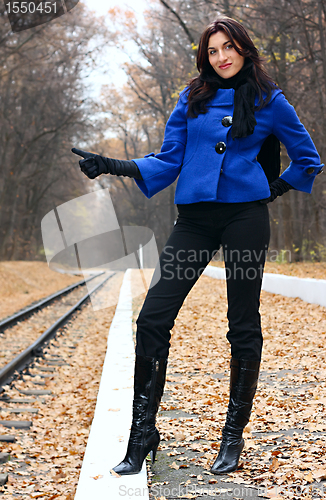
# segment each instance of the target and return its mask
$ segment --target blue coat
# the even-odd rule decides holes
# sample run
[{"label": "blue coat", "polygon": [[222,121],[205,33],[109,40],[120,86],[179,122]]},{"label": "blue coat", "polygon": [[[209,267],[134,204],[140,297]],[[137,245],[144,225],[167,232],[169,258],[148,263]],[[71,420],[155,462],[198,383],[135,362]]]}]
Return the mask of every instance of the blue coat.
[{"label": "blue coat", "polygon": [[232,139],[230,122],[225,125],[224,117],[233,115],[234,101],[234,89],[219,89],[208,105],[208,113],[199,115],[196,119],[187,117],[187,92],[183,91],[167,123],[161,152],[157,154],[151,153],[143,158],[133,160],[139,167],[143,180],[135,181],[144,194],[149,198],[172,183],[179,176],[175,196],[175,204],[188,204],[202,201],[225,202],[245,202],[263,199],[270,196],[269,184],[263,169],[256,159],[262,145],[267,136],[274,133],[285,146],[292,161],[280,177],[296,189],[310,194],[315,177],[322,168],[319,156],[309,134],[299,119],[295,111],[279,89],[274,90],[269,104],[261,110],[255,112],[257,124],[252,135],[244,138]]}]

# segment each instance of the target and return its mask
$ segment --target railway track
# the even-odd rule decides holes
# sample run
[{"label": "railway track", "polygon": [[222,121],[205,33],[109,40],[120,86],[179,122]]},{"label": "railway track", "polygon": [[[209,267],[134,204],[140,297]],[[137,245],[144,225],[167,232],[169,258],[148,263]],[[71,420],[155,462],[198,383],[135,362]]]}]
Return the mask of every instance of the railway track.
[{"label": "railway track", "polygon": [[[30,414],[37,413],[37,409],[30,407],[16,407],[17,404],[30,404],[37,401],[29,397],[39,399],[51,393],[45,387],[47,378],[52,377],[56,367],[67,363],[61,358],[60,353],[54,353],[47,348],[53,347],[58,330],[62,329],[93,293],[97,292],[116,273],[101,273],[87,280],[93,282],[93,288],[86,293],[82,286],[86,281],[79,282],[63,290],[0,322],[1,342],[0,367],[0,412],[9,412],[18,415],[24,413]],[[29,429],[32,425],[31,420],[6,420],[0,419],[0,423],[3,427],[11,429]],[[15,389],[15,383],[25,378],[32,379],[36,388],[21,389],[21,384],[18,392],[25,397],[10,397],[8,393]],[[0,442],[12,443],[16,441],[15,434],[0,434]],[[0,473],[0,487],[8,481],[8,475]],[[9,459],[8,454],[0,452],[0,464]],[[72,350],[75,345],[71,345]]]},{"label": "railway track", "polygon": [[0,333],[22,320],[25,319],[36,312],[42,309],[51,303],[55,300],[62,297],[66,294],[75,289],[96,278],[104,274],[103,272],[90,277],[85,280],[84,279],[65,288],[41,300],[36,303],[31,305],[4,319],[0,320]]}]

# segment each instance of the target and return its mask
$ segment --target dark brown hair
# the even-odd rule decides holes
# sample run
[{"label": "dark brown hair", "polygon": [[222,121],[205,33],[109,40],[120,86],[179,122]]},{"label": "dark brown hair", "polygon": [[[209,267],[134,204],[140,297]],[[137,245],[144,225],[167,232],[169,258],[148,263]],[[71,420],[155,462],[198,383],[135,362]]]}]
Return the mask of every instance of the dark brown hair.
[{"label": "dark brown hair", "polygon": [[[258,109],[260,109],[268,103],[271,97],[272,89],[277,87],[265,70],[257,49],[243,26],[237,20],[224,16],[218,18],[207,27],[202,34],[199,43],[197,55],[197,67],[200,74],[189,82],[188,89],[190,91],[188,97],[188,115],[193,118],[197,117],[199,113],[206,113],[207,109],[206,105],[214,95],[217,89],[216,84],[211,81],[219,77],[209,62],[208,47],[209,40],[212,35],[220,31],[224,31],[229,38],[234,48],[239,54],[252,62],[252,74],[248,77],[248,81],[254,88],[259,98]],[[268,94],[264,100],[262,93]]]}]

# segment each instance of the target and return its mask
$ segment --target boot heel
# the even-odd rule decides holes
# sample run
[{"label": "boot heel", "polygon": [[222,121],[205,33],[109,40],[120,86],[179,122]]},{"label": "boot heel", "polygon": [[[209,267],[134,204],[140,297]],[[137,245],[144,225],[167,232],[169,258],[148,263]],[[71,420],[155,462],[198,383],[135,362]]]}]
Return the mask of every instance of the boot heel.
[{"label": "boot heel", "polygon": [[153,447],[153,448],[150,452],[151,463],[153,464],[155,462],[156,454],[158,446],[158,444]]},{"label": "boot heel", "polygon": [[160,438],[159,433],[155,426],[155,422],[160,402],[162,397],[166,374],[167,358],[162,358],[158,359],[149,357],[144,357],[136,354],[134,385],[134,392],[132,424],[126,454],[124,459],[112,470],[120,475],[126,475],[137,474],[141,471],[144,461],[150,452],[152,464],[155,460],[156,454]]}]

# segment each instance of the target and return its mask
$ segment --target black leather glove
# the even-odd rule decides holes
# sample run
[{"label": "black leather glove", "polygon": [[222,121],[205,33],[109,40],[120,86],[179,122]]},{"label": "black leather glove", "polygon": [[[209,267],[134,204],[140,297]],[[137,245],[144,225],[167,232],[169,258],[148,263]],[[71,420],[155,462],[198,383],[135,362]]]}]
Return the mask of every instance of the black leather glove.
[{"label": "black leather glove", "polygon": [[281,178],[278,178],[270,184],[270,188],[271,194],[268,198],[260,200],[261,204],[266,204],[271,202],[275,200],[277,197],[281,196],[285,193],[292,189],[293,189],[293,187]]},{"label": "black leather glove", "polygon": [[79,161],[80,168],[85,175],[91,179],[93,179],[102,174],[110,174],[120,176],[125,176],[137,179],[142,180],[142,176],[136,163],[131,160],[120,160],[108,158],[74,148],[72,148],[72,152],[84,158]]}]

